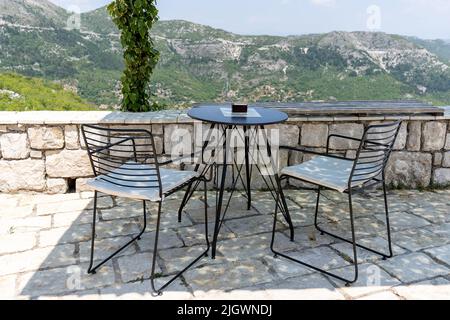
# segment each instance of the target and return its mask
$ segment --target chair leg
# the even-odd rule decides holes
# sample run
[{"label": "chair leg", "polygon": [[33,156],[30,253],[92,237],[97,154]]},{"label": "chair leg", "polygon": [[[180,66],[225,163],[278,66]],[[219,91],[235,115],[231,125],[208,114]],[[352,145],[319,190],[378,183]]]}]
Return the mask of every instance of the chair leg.
[{"label": "chair leg", "polygon": [[[351,197],[350,195],[349,199],[350,203],[349,207],[350,211],[352,234],[353,251],[354,255],[353,263],[355,270],[355,275],[353,279],[347,279],[312,265],[296,259],[289,256],[283,253],[276,251],[274,247],[276,230],[276,226],[278,213],[278,204],[276,207],[274,218],[272,233],[271,250],[274,254],[275,259],[279,256],[317,271],[345,282],[347,286],[357,281],[358,275],[358,269],[356,247],[355,234],[354,230],[353,215],[353,211]],[[279,201],[279,199],[276,200]]]},{"label": "chair leg", "polygon": [[[318,221],[318,214],[320,201],[321,191],[322,188],[320,187],[318,187],[317,193],[317,197],[315,211],[314,224],[317,230],[318,228],[319,230]],[[322,233],[321,231],[321,235],[324,235],[323,231]]]},{"label": "chair leg", "polygon": [[386,260],[388,258],[392,258],[393,256],[392,244],[391,233],[390,223],[389,214],[389,210],[387,196],[386,185],[383,176],[383,190],[385,206],[386,222],[387,231],[388,243],[389,251],[389,255],[383,257],[383,260]]},{"label": "chair leg", "polygon": [[179,272],[157,290],[155,283],[156,277],[155,275],[157,254],[160,228],[161,212],[162,203],[159,202],[157,221],[153,254],[151,272],[151,286],[154,293],[159,296],[162,295],[162,291],[166,288],[202,258],[207,256],[210,248],[210,244],[208,236],[208,216],[207,199],[207,195],[206,180],[204,187],[205,207],[205,235],[207,246],[206,250],[199,256],[192,261],[189,265]]},{"label": "chair leg", "polygon": [[182,213],[184,208],[189,200],[189,196],[191,192],[192,184],[191,182],[188,187],[184,196],[182,202],[178,211],[178,222],[181,223],[182,221]]},{"label": "chair leg", "polygon": [[[389,254],[386,254],[370,248],[366,246],[356,243],[356,246],[363,249],[378,255],[382,256],[383,260],[393,257],[392,248],[389,220],[387,202],[387,198],[385,198],[386,219],[387,221],[388,238]],[[327,235],[348,243],[353,244],[353,241],[327,231],[326,231],[320,227],[317,221],[318,211],[319,207],[319,203],[320,191],[319,192],[316,208],[315,226],[317,230],[322,234],[320,235]],[[349,194],[351,193],[350,191]]]},{"label": "chair leg", "polygon": [[107,258],[94,267],[93,266],[94,259],[95,241],[96,215],[97,217],[97,199],[99,193],[95,192],[94,197],[93,221],[92,235],[91,244],[91,249],[90,264],[88,270],[88,274],[96,274],[96,271],[102,266],[137,240],[140,240],[142,236],[146,229],[147,224],[146,203],[147,202],[143,201],[143,211],[144,221],[143,226],[141,232],[137,236],[132,239],[119,249],[117,250]]}]

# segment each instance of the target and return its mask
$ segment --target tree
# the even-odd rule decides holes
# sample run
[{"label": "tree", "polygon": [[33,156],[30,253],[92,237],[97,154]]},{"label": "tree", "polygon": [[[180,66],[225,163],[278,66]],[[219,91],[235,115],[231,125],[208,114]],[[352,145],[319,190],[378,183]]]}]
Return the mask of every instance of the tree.
[{"label": "tree", "polygon": [[156,7],[156,0],[114,0],[108,7],[108,11],[111,16],[113,21],[117,26],[121,32],[121,43],[124,49],[125,69],[121,79],[122,81],[122,91],[123,95],[122,106],[122,111],[139,112],[144,112],[157,109],[157,104],[150,104],[150,98],[149,85],[151,76],[159,60],[159,53],[154,47],[153,41],[150,36],[150,31],[153,26],[158,20],[158,11]]}]

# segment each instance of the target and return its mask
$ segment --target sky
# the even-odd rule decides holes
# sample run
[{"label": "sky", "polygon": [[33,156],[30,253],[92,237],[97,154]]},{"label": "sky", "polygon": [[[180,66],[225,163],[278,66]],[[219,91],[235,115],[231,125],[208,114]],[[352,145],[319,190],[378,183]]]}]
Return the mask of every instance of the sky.
[{"label": "sky", "polygon": [[[450,39],[450,0],[157,0],[161,20],[181,19],[203,24],[240,34],[246,34],[259,35],[263,34],[276,35],[295,35],[336,31],[378,31],[397,34],[415,36],[428,39]],[[100,7],[110,2],[110,0],[49,0],[66,8],[78,8],[83,12]]]}]

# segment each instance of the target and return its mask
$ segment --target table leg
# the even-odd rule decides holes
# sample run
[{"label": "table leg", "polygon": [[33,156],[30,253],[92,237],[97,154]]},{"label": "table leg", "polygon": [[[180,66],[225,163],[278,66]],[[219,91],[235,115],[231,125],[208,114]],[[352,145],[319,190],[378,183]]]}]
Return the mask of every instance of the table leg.
[{"label": "table leg", "polygon": [[216,211],[216,216],[214,232],[212,246],[212,259],[215,259],[216,253],[217,241],[220,229],[222,211],[223,197],[224,193],[226,176],[227,168],[227,159],[228,143],[227,130],[232,128],[223,127],[224,133],[224,140],[222,149],[223,151],[223,167],[222,171],[218,197]]},{"label": "table leg", "polygon": [[251,210],[251,201],[252,203],[251,194],[251,174],[250,169],[251,165],[249,159],[249,151],[250,153],[249,146],[249,138],[246,125],[243,128],[244,132],[245,152],[245,163],[246,171],[247,199],[248,199],[247,206],[247,210]]},{"label": "table leg", "polygon": [[[282,188],[281,182],[278,173],[278,169],[273,162],[272,155],[272,151],[271,144],[269,140],[265,131],[265,127],[261,126],[260,128],[262,131],[266,145],[268,154],[269,157],[273,168],[274,174],[274,178],[276,183],[275,187],[279,190],[275,190],[276,194],[277,192],[277,197],[280,197],[284,210],[284,216],[286,220],[289,225],[290,231],[290,237],[291,241],[294,241],[294,229],[287,204],[285,198]],[[278,203],[276,203],[276,206],[278,206]]]}]

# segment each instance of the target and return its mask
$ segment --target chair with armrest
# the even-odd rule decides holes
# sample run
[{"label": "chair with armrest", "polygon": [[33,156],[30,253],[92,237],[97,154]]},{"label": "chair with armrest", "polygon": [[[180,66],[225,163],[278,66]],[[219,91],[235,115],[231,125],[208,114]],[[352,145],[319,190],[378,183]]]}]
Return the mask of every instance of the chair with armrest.
[{"label": "chair with armrest", "polygon": [[[95,178],[88,181],[88,185],[94,190],[93,224],[92,233],[90,262],[88,273],[95,274],[98,269],[134,242],[141,239],[147,225],[146,202],[157,203],[158,207],[153,255],[151,269],[151,287],[156,294],[160,295],[162,291],[182,274],[208,253],[210,245],[208,238],[207,219],[207,202],[206,181],[195,172],[162,168],[162,165],[169,165],[172,161],[161,163],[158,160],[154,139],[150,131],[138,129],[115,129],[91,125],[82,125],[82,134],[89,156]],[[204,192],[205,208],[205,234],[206,248],[204,252],[157,290],[155,282],[156,259],[159,241],[162,204],[167,197],[187,186],[202,180],[205,184]],[[94,266],[94,256],[97,216],[97,201],[99,192],[110,195],[142,201],[144,221],[142,231],[110,256]]]},{"label": "chair with armrest", "polygon": [[[343,281],[348,285],[357,281],[358,275],[357,246],[379,255],[385,259],[393,257],[389,218],[389,212],[386,189],[385,174],[385,169],[400,129],[401,121],[397,122],[371,125],[366,128],[362,138],[356,138],[333,134],[328,137],[326,155],[297,148],[281,147],[296,152],[312,153],[318,156],[300,165],[289,166],[281,170],[280,180],[293,179],[317,186],[317,198],[314,222],[316,228],[322,235],[326,234],[352,245],[353,255],[354,277],[350,280],[294,258],[278,251],[274,248],[278,210],[278,205],[276,205],[272,236],[271,249],[276,257],[280,256],[318,271]],[[388,253],[382,253],[356,242],[352,196],[353,192],[372,186],[380,183],[383,189],[385,214],[386,218]],[[349,206],[349,217],[351,232],[351,240],[324,230],[318,223],[318,216],[321,191],[325,189],[348,194]],[[330,154],[330,143],[334,139],[342,139],[360,142],[355,159],[348,158]]]}]

